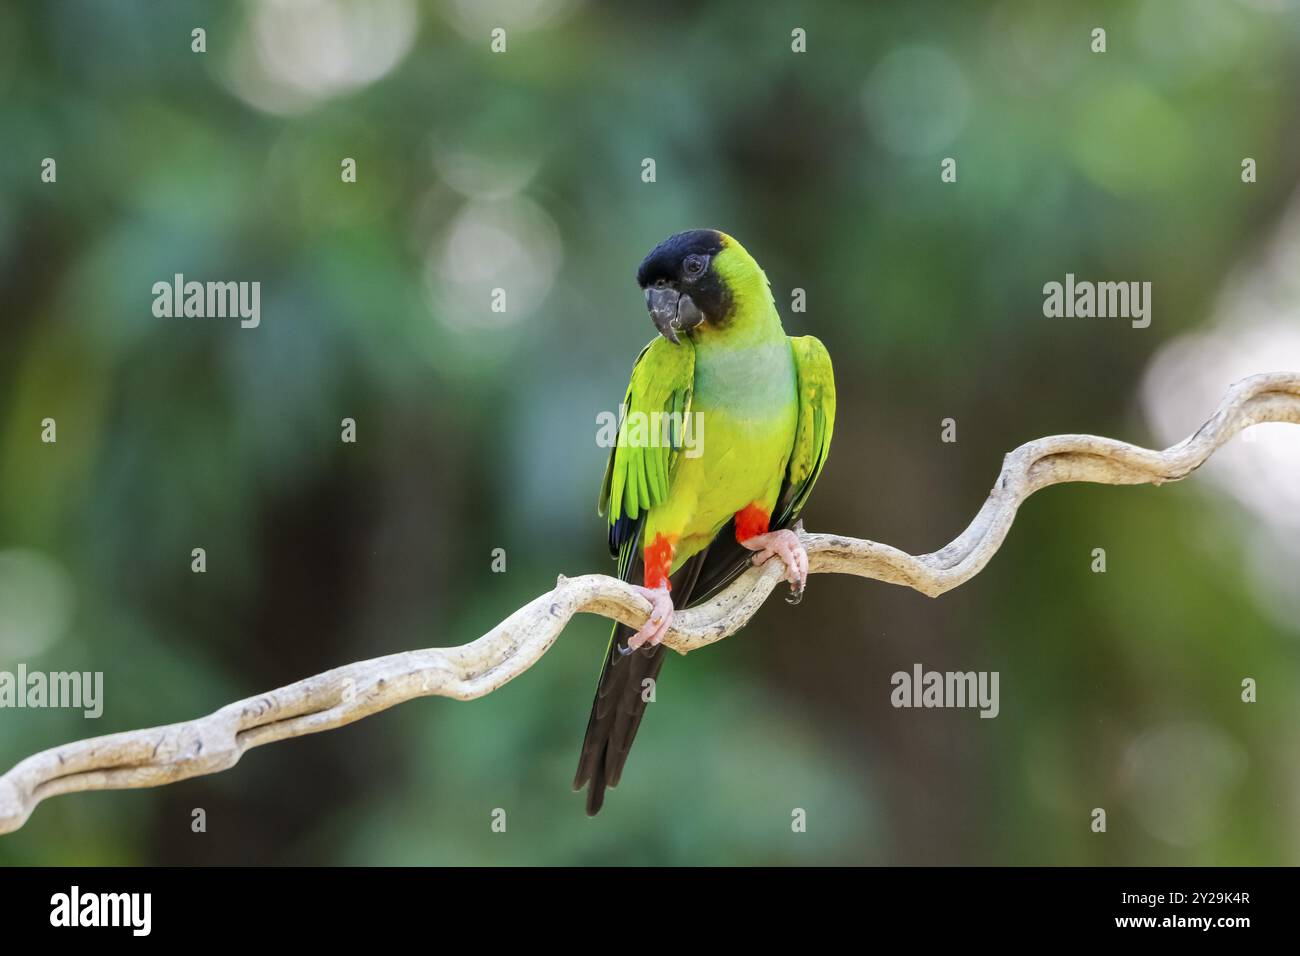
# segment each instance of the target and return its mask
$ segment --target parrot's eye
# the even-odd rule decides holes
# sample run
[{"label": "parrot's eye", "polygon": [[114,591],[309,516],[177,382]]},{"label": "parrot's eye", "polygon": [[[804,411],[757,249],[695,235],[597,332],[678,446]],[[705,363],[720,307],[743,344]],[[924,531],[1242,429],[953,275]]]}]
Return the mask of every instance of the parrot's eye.
[{"label": "parrot's eye", "polygon": [[687,276],[692,277],[697,277],[705,270],[705,257],[693,254],[684,259],[684,269]]}]

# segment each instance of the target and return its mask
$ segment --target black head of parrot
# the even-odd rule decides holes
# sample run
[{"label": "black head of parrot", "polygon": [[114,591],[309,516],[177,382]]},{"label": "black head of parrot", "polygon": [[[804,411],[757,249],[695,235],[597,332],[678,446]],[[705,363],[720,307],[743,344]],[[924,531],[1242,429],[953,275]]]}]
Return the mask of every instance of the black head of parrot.
[{"label": "black head of parrot", "polygon": [[728,238],[716,230],[702,229],[678,233],[661,242],[648,254],[639,267],[637,281],[645,293],[647,306],[654,324],[662,335],[675,344],[679,343],[678,335],[689,332],[703,323],[722,324],[732,308],[732,295],[726,283],[714,268],[714,259],[727,246]]}]

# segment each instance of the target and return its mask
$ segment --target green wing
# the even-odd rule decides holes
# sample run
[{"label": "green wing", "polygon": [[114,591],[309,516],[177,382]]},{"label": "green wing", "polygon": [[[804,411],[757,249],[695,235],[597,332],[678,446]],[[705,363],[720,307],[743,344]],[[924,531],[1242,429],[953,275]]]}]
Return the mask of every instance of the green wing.
[{"label": "green wing", "polygon": [[635,536],[646,511],[667,498],[684,437],[684,429],[690,413],[693,390],[695,351],[688,339],[677,346],[660,336],[643,349],[636,361],[620,415],[618,439],[609,456],[598,505],[599,514],[609,513],[611,554],[618,555],[622,544]]},{"label": "green wing", "polygon": [[[640,582],[644,566],[637,546],[649,508],[666,500],[684,436],[682,429],[690,412],[694,377],[695,348],[687,339],[677,345],[658,337],[638,355],[620,414],[618,441],[610,453],[597,510],[610,516],[609,543],[622,580]],[[641,693],[646,679],[656,680],[668,654],[663,646],[647,647],[626,657],[618,650],[636,630],[616,623],[606,650],[575,779],[575,791],[588,783],[587,812],[594,815],[602,806],[606,787],[617,785],[647,704]],[[698,564],[678,571],[673,583],[673,594],[683,607],[690,599]],[[662,429],[665,413],[669,415],[666,440]],[[656,428],[655,441],[650,443],[650,428]]]},{"label": "green wing", "polygon": [[771,527],[786,527],[797,519],[825,463],[829,451],[835,415],[836,401],[833,370],[830,356],[822,343],[814,336],[790,337],[791,346],[795,361],[798,385],[798,416],[795,439],[777,509],[778,518]]}]

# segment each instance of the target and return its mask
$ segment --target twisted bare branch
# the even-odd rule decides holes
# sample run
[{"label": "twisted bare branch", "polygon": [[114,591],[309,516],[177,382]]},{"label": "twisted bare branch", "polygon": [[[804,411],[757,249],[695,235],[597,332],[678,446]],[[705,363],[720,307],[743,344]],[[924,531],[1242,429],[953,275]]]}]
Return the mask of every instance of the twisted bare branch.
[{"label": "twisted bare branch", "polygon": [[[530,602],[480,638],[462,646],[416,650],[350,664],[230,705],[196,720],[82,740],[34,754],[0,777],[0,834],[19,829],[42,799],[71,792],[156,786],[231,768],[248,748],[339,727],[417,697],[435,695],[467,700],[488,694],[527,670],[549,649],[575,613],[594,613],[639,628],[651,607],[627,584],[604,574],[559,579],[555,588]],[[1212,417],[1189,438],[1161,452],[1098,436],[1058,435],[1027,442],[1008,454],[985,504],[962,534],[938,552],[914,556],[878,542],[836,535],[799,532],[810,556],[810,573],[845,573],[906,586],[933,598],[969,580],[985,566],[1005,538],[1021,503],[1034,492],[1055,484],[1081,481],[1117,485],[1174,482],[1191,473],[1240,429],[1262,422],[1300,423],[1300,373],[1281,372],[1253,375],[1234,384]],[[678,612],[664,642],[683,654],[734,634],[748,622],[782,578],[779,561],[751,569],[707,604]]]}]

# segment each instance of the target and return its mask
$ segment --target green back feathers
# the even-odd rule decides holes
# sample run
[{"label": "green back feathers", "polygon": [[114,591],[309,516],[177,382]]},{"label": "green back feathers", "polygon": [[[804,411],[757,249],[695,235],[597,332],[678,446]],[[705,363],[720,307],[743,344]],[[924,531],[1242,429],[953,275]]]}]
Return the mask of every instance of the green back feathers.
[{"label": "green back feathers", "polygon": [[778,505],[778,515],[773,527],[785,527],[799,515],[826,461],[832,436],[836,406],[835,384],[830,356],[822,343],[814,336],[790,337],[790,344],[794,356],[798,383],[798,421],[794,444],[788,464],[785,489]]}]

